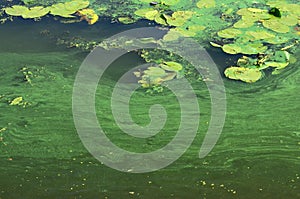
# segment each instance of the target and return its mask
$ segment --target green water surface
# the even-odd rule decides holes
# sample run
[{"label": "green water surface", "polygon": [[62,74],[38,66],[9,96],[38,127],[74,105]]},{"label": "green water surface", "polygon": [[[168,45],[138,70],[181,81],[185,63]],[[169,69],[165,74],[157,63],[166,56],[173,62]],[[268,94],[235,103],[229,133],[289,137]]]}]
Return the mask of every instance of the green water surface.
[{"label": "green water surface", "polygon": [[[0,129],[5,128],[0,135],[0,199],[69,198],[98,198],[117,199],[130,198],[153,199],[194,199],[198,198],[217,199],[229,199],[233,198],[250,199],[256,198],[269,199],[293,199],[300,198],[300,78],[299,62],[292,64],[280,75],[268,76],[256,83],[250,84],[224,79],[227,98],[227,109],[225,126],[218,142],[211,153],[203,159],[198,159],[198,153],[210,120],[210,98],[205,83],[194,82],[193,87],[198,98],[201,113],[199,131],[192,145],[185,154],[169,166],[156,172],[137,174],[119,172],[100,163],[84,148],[75,129],[72,113],[72,90],[76,74],[82,62],[88,53],[72,48],[56,45],[56,39],[67,33],[76,36],[90,38],[106,38],[121,31],[135,27],[147,26],[147,22],[140,22],[132,26],[116,24],[112,24],[108,21],[102,21],[99,25],[89,26],[84,23],[74,24],[61,24],[50,19],[39,22],[32,22],[21,20],[0,25]],[[156,136],[146,139],[133,139],[124,135],[115,123],[110,108],[110,96],[113,84],[117,81],[111,74],[107,74],[99,83],[96,98],[97,115],[109,138],[119,146],[132,151],[145,152],[158,149],[168,143],[176,133],[179,124],[180,108],[175,96],[169,91],[156,95],[145,94],[142,90],[132,96],[130,113],[137,124],[145,125],[149,122],[148,111],[151,105],[159,103],[165,107],[168,113],[168,121],[164,129]],[[134,52],[114,63],[112,67],[115,72],[144,62]],[[213,51],[212,55],[220,65],[220,73],[223,73],[224,62],[231,62],[221,51]],[[10,101],[21,96],[28,104],[24,106],[9,106]],[[31,84],[25,81],[22,69],[32,72]],[[44,30],[50,30],[50,36],[40,33]],[[299,52],[295,56],[300,59]]]}]

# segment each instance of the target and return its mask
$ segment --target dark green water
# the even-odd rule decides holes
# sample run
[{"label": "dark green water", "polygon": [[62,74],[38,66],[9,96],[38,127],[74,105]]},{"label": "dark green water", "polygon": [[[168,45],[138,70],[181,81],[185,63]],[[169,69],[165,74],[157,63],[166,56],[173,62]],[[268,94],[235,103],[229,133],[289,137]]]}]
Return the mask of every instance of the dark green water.
[{"label": "dark green water", "polygon": [[[87,54],[75,49],[69,49],[55,44],[55,39],[68,32],[73,36],[79,36],[89,38],[105,38],[126,29],[147,25],[142,23],[134,26],[122,26],[104,21],[94,26],[88,26],[83,23],[77,24],[60,24],[49,19],[41,22],[17,21],[0,25],[0,128],[7,128],[1,132],[0,153],[0,199],[37,198],[107,198],[111,199],[132,198],[150,199],[155,198],[167,199],[172,198],[180,199],[209,198],[240,198],[244,199],[263,198],[293,199],[300,198],[300,124],[300,75],[299,62],[290,65],[280,76],[269,76],[255,84],[246,84],[224,79],[227,97],[227,114],[225,126],[218,142],[211,153],[203,159],[198,159],[198,152],[207,129],[210,116],[210,99],[204,83],[194,83],[193,86],[197,95],[201,112],[199,132],[192,145],[182,157],[166,168],[155,172],[140,174],[121,173],[102,164],[89,154],[82,144],[74,126],[72,111],[72,89],[76,73]],[[169,142],[176,133],[179,123],[180,111],[174,95],[169,91],[162,95],[152,96],[139,92],[132,97],[131,112],[133,119],[139,124],[149,123],[148,112],[149,106],[158,102],[166,107],[169,116],[167,125],[159,135],[150,139],[132,141],[129,136],[124,136],[114,123],[110,108],[110,98],[111,86],[116,80],[108,74],[101,82],[102,86],[97,90],[96,101],[97,115],[109,137],[118,145],[132,151],[145,152],[157,149]],[[130,54],[115,63],[114,68],[135,66],[143,61],[134,54]],[[20,96],[30,104],[25,107],[9,105],[9,101]],[[25,81],[21,70],[24,66],[32,73],[31,84]],[[50,30],[50,37],[39,33],[44,29]],[[227,59],[219,54],[213,56],[219,60]],[[299,53],[295,56],[300,59]]]}]

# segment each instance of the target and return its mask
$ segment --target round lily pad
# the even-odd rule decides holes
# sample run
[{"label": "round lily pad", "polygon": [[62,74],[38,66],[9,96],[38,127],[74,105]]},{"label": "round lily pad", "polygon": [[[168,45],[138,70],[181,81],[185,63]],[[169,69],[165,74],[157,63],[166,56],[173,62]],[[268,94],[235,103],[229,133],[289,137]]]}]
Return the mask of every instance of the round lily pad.
[{"label": "round lily pad", "polygon": [[239,35],[242,34],[242,31],[239,30],[234,28],[228,28],[223,30],[222,30],[217,33],[219,37],[226,38],[235,38]]},{"label": "round lily pad", "polygon": [[262,30],[258,30],[256,31],[247,31],[246,34],[251,36],[256,40],[266,39],[270,38],[274,38],[275,36],[274,34],[270,33],[267,31]]},{"label": "round lily pad", "polygon": [[289,15],[281,17],[280,21],[281,23],[286,25],[289,26],[295,26],[298,22],[298,16],[294,15]]},{"label": "round lily pad", "polygon": [[289,26],[285,25],[279,22],[281,21],[277,19],[271,19],[269,20],[264,20],[263,23],[264,27],[265,27],[279,33],[286,33],[290,31],[290,30]]},{"label": "round lily pad", "polygon": [[225,44],[224,46],[223,44],[223,48],[222,46],[223,51],[229,54],[237,54],[241,52],[242,50],[243,49],[239,46],[235,44]]},{"label": "round lily pad", "polygon": [[272,44],[279,44],[286,43],[289,39],[285,37],[277,35],[275,37],[264,39],[264,43],[265,42]]},{"label": "round lily pad", "polygon": [[197,7],[200,8],[208,8],[215,7],[216,3],[215,4],[215,0],[201,0],[197,3]]},{"label": "round lily pad", "polygon": [[22,14],[22,17],[26,19],[27,18],[36,18],[41,17],[49,13],[50,9],[49,8],[45,8],[41,6],[35,6],[37,7],[33,7],[28,10],[28,12]]},{"label": "round lily pad", "polygon": [[25,6],[15,5],[11,7],[4,8],[4,10],[6,13],[7,14],[13,16],[20,16],[25,13],[29,11],[29,9]]},{"label": "round lily pad", "polygon": [[241,51],[240,52],[244,54],[250,55],[254,54],[263,53],[268,49],[268,47],[263,45],[262,43],[247,43],[249,44],[244,44],[239,47],[241,47]]},{"label": "round lily pad", "polygon": [[194,32],[198,32],[202,31],[207,27],[200,25],[190,25],[192,26],[188,26],[188,30]]},{"label": "round lily pad", "polygon": [[236,28],[246,28],[250,27],[254,25],[254,22],[251,20],[242,20],[244,19],[240,20],[235,23],[234,23],[233,27]]},{"label": "round lily pad", "polygon": [[252,68],[236,67],[230,67],[226,69],[224,73],[226,77],[227,77],[231,79],[245,81],[243,82],[252,83],[257,81],[262,77],[262,73],[260,70]]},{"label": "round lily pad", "polygon": [[145,17],[146,13],[148,13],[150,11],[154,11],[154,9],[152,8],[141,8],[143,9],[139,9],[134,12],[134,14],[141,17]]}]

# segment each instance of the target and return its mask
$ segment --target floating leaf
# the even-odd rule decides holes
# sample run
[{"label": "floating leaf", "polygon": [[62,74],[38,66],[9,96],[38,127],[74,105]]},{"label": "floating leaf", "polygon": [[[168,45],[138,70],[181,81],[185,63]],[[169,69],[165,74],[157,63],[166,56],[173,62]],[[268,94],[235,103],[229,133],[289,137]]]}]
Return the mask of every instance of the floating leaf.
[{"label": "floating leaf", "polygon": [[168,25],[165,19],[161,14],[157,14],[155,17],[154,21],[159,24],[164,25]]},{"label": "floating leaf", "polygon": [[253,37],[256,40],[266,39],[270,38],[274,38],[275,36],[275,35],[263,30],[258,30],[256,31],[247,31],[246,34]]},{"label": "floating leaf", "polygon": [[159,66],[165,70],[169,71],[173,71],[177,72],[183,69],[182,65],[179,63],[170,61],[168,62],[162,62],[164,63]]},{"label": "floating leaf", "polygon": [[295,15],[287,15],[289,16],[285,16],[281,17],[280,21],[281,23],[286,25],[289,26],[293,26],[297,24],[298,22],[298,17]]},{"label": "floating leaf", "polygon": [[215,7],[216,3],[215,5],[215,0],[201,0],[197,3],[197,7],[200,8],[210,8]]},{"label": "floating leaf", "polygon": [[17,97],[11,101],[9,105],[20,105],[22,103],[23,99],[22,97]]},{"label": "floating leaf", "polygon": [[263,44],[261,43],[249,43],[247,44],[241,45],[240,48],[241,46],[241,51],[240,51],[241,53],[250,55],[253,54],[264,53],[268,48],[267,46],[263,46]]},{"label": "floating leaf", "polygon": [[231,79],[240,80],[248,83],[252,83],[257,81],[262,77],[262,73],[260,70],[252,68],[236,67],[230,67],[226,69],[224,73],[226,77],[227,77]]},{"label": "floating leaf", "polygon": [[174,29],[170,29],[166,35],[164,35],[163,40],[166,41],[174,41],[183,36],[183,35]]},{"label": "floating leaf", "polygon": [[172,26],[182,26],[188,19],[192,17],[193,13],[192,11],[177,11],[173,13],[172,16],[166,15],[165,14],[163,15],[165,18],[168,24]]},{"label": "floating leaf", "polygon": [[274,67],[280,69],[282,69],[289,65],[289,62],[281,63],[283,62],[268,61],[270,62],[264,62],[265,65],[269,67]]},{"label": "floating leaf", "polygon": [[161,0],[161,3],[165,5],[169,5],[169,6],[178,4],[180,1],[181,0]]},{"label": "floating leaf", "polygon": [[288,26],[281,23],[279,22],[281,21],[273,19],[271,20],[265,20],[263,21],[263,25],[267,28],[272,30],[276,32],[282,33],[286,33],[290,31],[290,28]]},{"label": "floating leaf", "polygon": [[41,17],[49,13],[50,9],[49,8],[45,8],[41,6],[37,6],[35,7],[31,7],[26,13],[22,14],[22,17],[26,19],[27,18],[36,18]]},{"label": "floating leaf", "polygon": [[156,67],[148,67],[147,70],[144,71],[144,74],[149,76],[156,77],[162,77],[166,75],[165,69],[164,71],[162,68]]},{"label": "floating leaf", "polygon": [[120,17],[119,16],[118,21],[124,24],[130,24],[136,22],[135,20],[129,17]]},{"label": "floating leaf", "polygon": [[154,9],[152,8],[144,8],[137,10],[133,13],[136,15],[141,17],[145,17],[146,13],[148,13],[150,11],[154,11]]},{"label": "floating leaf", "polygon": [[158,14],[160,13],[156,10],[152,10],[145,13],[145,18],[149,20],[154,20],[157,14]]},{"label": "floating leaf", "polygon": [[222,45],[212,42],[209,43],[214,47],[222,48]]},{"label": "floating leaf", "polygon": [[226,38],[235,38],[239,35],[242,34],[242,31],[239,30],[234,28],[228,28],[223,30],[222,30],[217,33],[219,37]]},{"label": "floating leaf", "polygon": [[277,35],[274,37],[265,39],[264,42],[266,42],[272,44],[279,44],[286,43],[289,39],[285,37]]},{"label": "floating leaf", "polygon": [[190,25],[192,26],[188,26],[188,30],[194,32],[198,32],[202,31],[207,27],[200,25]]},{"label": "floating leaf", "polygon": [[242,51],[241,47],[235,44],[225,44],[225,46],[224,44],[222,48],[223,50],[223,51],[229,54],[237,54],[241,52]]},{"label": "floating leaf", "polygon": [[28,8],[25,6],[15,5],[11,7],[4,8],[4,10],[6,13],[7,14],[13,16],[20,16],[24,13],[28,12]]},{"label": "floating leaf", "polygon": [[236,28],[246,28],[250,27],[254,25],[254,22],[251,20],[241,20],[237,21],[236,23],[234,23],[233,27]]}]

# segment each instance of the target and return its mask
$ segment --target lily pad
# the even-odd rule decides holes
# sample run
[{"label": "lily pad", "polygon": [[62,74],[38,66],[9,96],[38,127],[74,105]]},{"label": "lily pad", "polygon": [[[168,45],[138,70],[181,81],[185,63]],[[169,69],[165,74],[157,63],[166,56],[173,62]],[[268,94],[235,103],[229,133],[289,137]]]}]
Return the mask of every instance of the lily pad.
[{"label": "lily pad", "polygon": [[157,14],[158,14],[160,13],[156,10],[152,10],[147,12],[146,12],[144,17],[149,20],[154,20]]},{"label": "lily pad", "polygon": [[177,72],[183,69],[182,65],[179,63],[170,61],[168,62],[162,62],[164,63],[160,65],[161,68],[168,71],[173,71]]},{"label": "lily pad", "polygon": [[72,1],[63,3],[59,3],[55,4],[50,7],[50,14],[57,16],[66,17],[75,17],[70,14],[74,14],[77,11],[85,8],[88,7],[89,3],[89,1],[74,0]]},{"label": "lily pad", "polygon": [[289,26],[285,25],[279,22],[281,21],[277,19],[275,20],[276,19],[271,19],[269,20],[264,20],[263,22],[263,26],[276,32],[281,33],[286,33],[290,31],[290,30]]},{"label": "lily pad", "polygon": [[261,40],[270,38],[274,38],[275,36],[275,35],[270,33],[267,31],[262,30],[258,30],[256,31],[247,31],[246,34],[251,36],[256,40]]},{"label": "lily pad", "polygon": [[36,18],[41,17],[49,13],[49,8],[45,8],[41,6],[39,6],[28,8],[24,6],[15,5],[10,8],[6,8],[4,9],[7,14],[13,16],[21,16],[26,19],[29,18]]},{"label": "lily pad", "polygon": [[239,46],[241,47],[241,51],[240,52],[244,54],[250,55],[254,54],[263,53],[268,49],[268,47],[263,45],[262,43],[253,43],[255,42],[246,44]]},{"label": "lily pad", "polygon": [[224,73],[226,77],[227,77],[231,79],[245,81],[243,82],[252,83],[257,81],[262,77],[262,73],[260,70],[252,68],[236,67],[230,67],[226,69]]},{"label": "lily pad", "polygon": [[239,46],[235,44],[225,44],[224,46],[223,44],[222,50],[227,53],[230,54],[237,54],[241,52],[242,50],[243,49]]},{"label": "lily pad", "polygon": [[165,14],[163,15],[165,18],[168,24],[172,26],[182,26],[186,21],[192,17],[193,13],[192,11],[177,11],[173,13],[172,16],[166,15]]},{"label": "lily pad", "polygon": [[131,24],[135,22],[137,21],[129,17],[120,17],[119,16],[118,21],[124,24]]},{"label": "lily pad", "polygon": [[166,75],[166,73],[164,69],[157,67],[148,67],[147,70],[144,71],[144,74],[152,77],[162,77]]},{"label": "lily pad", "polygon": [[183,35],[179,33],[179,32],[174,29],[170,29],[166,35],[164,35],[163,40],[166,41],[174,41],[183,36]]},{"label": "lily pad", "polygon": [[200,8],[211,8],[216,6],[215,0],[201,0],[197,3],[197,7]]},{"label": "lily pad", "polygon": [[25,6],[15,5],[11,7],[4,8],[4,10],[6,13],[7,14],[13,16],[20,16],[25,13],[28,12],[28,8]]},{"label": "lily pad", "polygon": [[146,13],[151,12],[149,11],[154,11],[154,9],[152,8],[141,8],[143,9],[139,9],[134,12],[134,14],[141,17],[145,17]]},{"label": "lily pad", "polygon": [[207,27],[200,25],[190,25],[192,26],[188,26],[188,30],[194,32],[198,32],[202,31]]},{"label": "lily pad", "polygon": [[264,39],[264,43],[265,42],[272,44],[280,44],[288,42],[289,39],[285,37],[277,35],[275,37]]},{"label": "lily pad", "polygon": [[239,30],[234,28],[228,28],[223,30],[222,30],[217,33],[219,37],[226,38],[235,38],[239,35],[242,34],[242,31]]},{"label": "lily pad", "polygon": [[250,27],[254,25],[254,22],[251,20],[242,20],[244,19],[240,20],[235,23],[234,23],[233,27],[236,28],[246,28]]}]

